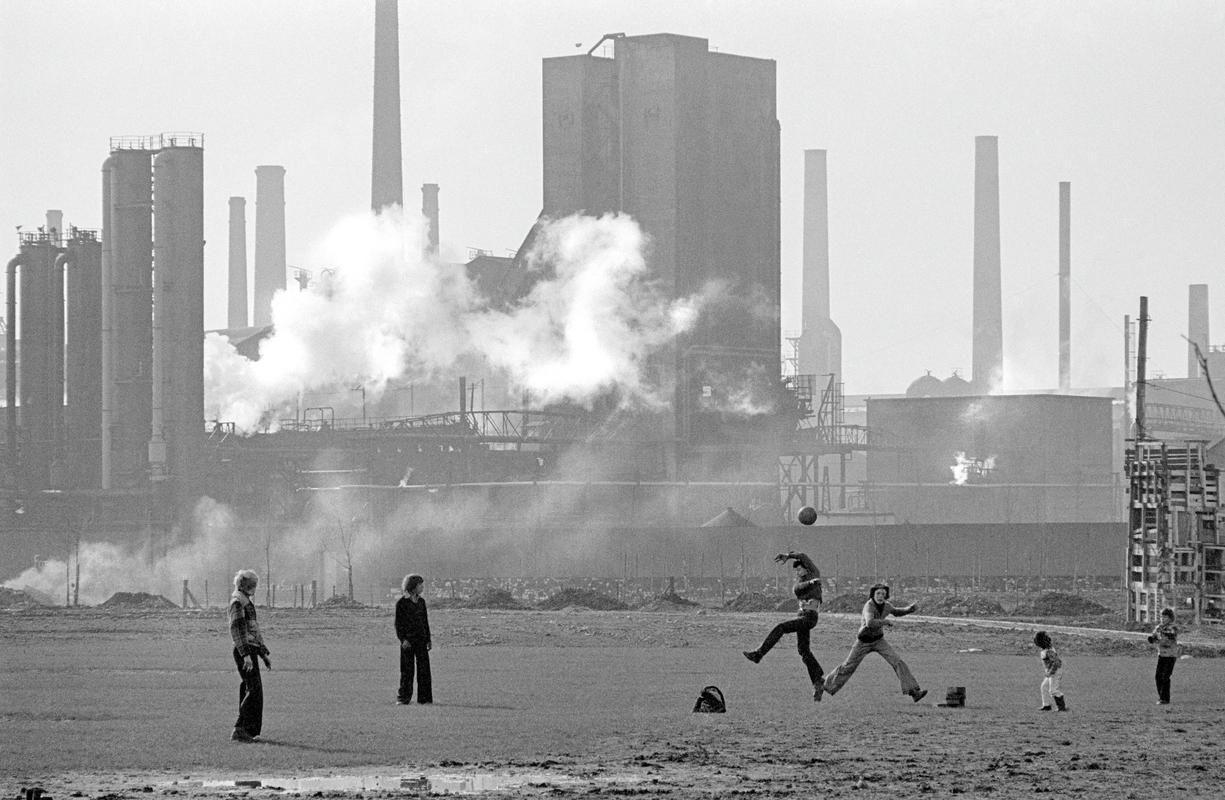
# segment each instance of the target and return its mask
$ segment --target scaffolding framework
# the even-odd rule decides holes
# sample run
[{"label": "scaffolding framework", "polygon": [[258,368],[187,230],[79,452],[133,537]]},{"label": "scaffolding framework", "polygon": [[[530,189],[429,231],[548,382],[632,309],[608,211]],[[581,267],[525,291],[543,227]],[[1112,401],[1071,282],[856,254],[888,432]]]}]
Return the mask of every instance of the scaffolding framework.
[{"label": "scaffolding framework", "polygon": [[1162,607],[1192,608],[1196,623],[1220,621],[1225,605],[1225,538],[1221,534],[1225,513],[1221,507],[1219,470],[1205,461],[1205,441],[1136,440],[1127,449],[1125,467],[1129,483],[1129,535],[1126,567],[1127,579],[1127,616],[1130,621],[1151,623],[1158,619]]}]

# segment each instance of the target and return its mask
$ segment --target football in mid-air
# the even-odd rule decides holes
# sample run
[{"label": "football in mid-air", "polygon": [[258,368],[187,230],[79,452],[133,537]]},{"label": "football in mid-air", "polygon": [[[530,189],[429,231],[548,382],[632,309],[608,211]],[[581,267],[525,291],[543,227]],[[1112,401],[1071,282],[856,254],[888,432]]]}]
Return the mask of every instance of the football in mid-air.
[{"label": "football in mid-air", "polygon": [[797,517],[799,522],[804,525],[811,525],[815,523],[818,515],[816,509],[810,506],[804,506],[799,511]]}]

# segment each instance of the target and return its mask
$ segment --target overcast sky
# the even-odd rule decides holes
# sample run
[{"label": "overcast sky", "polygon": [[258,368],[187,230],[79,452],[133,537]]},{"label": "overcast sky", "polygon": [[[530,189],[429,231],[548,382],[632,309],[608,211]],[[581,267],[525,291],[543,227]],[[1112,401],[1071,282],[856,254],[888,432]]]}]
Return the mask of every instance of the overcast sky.
[{"label": "overcast sky", "polygon": [[[1225,338],[1225,76],[1225,3],[1213,0],[1159,2],[874,2],[460,0],[400,2],[405,203],[419,208],[421,183],[439,183],[443,255],[465,261],[469,247],[503,253],[517,248],[541,207],[541,59],[584,52],[606,32],[673,33],[708,38],[712,50],[776,60],[782,150],[783,333],[798,335],[803,149],[828,150],[832,316],[842,331],[846,392],[895,394],[924,372],[970,376],[973,167],[975,135],[999,136],[1006,389],[1047,388],[1058,383],[1058,182],[1072,183],[1072,382],[1078,387],[1122,384],[1123,315],[1137,316],[1141,294],[1150,297],[1150,374],[1186,375],[1187,285],[1210,283],[1213,343]],[[284,165],[289,264],[310,267],[318,240],[343,216],[369,206],[374,0],[0,0],[0,227],[15,254],[17,224],[32,231],[54,207],[79,228],[101,227],[101,169],[111,136],[192,130],[205,133],[206,326],[223,327],[229,195],[248,197],[249,262],[253,263],[255,166]]]}]

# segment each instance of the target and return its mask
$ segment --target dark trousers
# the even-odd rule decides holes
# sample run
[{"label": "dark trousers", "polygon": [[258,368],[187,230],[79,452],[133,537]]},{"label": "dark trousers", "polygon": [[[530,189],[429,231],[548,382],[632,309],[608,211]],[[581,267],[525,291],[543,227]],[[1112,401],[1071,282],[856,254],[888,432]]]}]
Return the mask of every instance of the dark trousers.
[{"label": "dark trousers", "polygon": [[823,670],[810,649],[810,632],[818,623],[818,614],[813,611],[808,611],[795,618],[776,625],[768,634],[757,652],[764,657],[785,634],[792,633],[796,635],[797,649],[814,686],[823,681]]},{"label": "dark trousers", "polygon": [[252,654],[251,659],[252,667],[250,671],[243,670],[243,658],[235,647],[233,655],[241,680],[239,691],[239,712],[235,725],[235,729],[242,729],[252,736],[260,735],[262,728],[263,696],[259,660],[258,656]]},{"label": "dark trousers", "polygon": [[1157,660],[1157,665],[1155,675],[1155,681],[1160,700],[1167,703],[1170,701],[1170,691],[1172,674],[1177,660],[1177,656],[1159,656]]},{"label": "dark trousers", "polygon": [[404,702],[411,701],[413,694],[414,672],[417,679],[417,703],[432,703],[432,679],[429,655],[429,651],[424,644],[410,643],[408,647],[400,647],[400,680],[398,699]]}]

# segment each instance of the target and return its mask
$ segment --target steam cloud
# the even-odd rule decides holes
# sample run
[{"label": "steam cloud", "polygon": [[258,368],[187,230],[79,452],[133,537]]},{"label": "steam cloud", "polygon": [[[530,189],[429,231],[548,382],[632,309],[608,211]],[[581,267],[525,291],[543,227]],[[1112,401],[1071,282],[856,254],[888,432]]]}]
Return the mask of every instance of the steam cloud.
[{"label": "steam cloud", "polygon": [[324,241],[317,263],[329,264],[305,292],[279,292],[271,303],[275,332],[262,343],[258,362],[241,357],[226,338],[212,333],[205,342],[205,405],[207,418],[230,422],[243,434],[258,430],[271,410],[294,401],[298,393],[335,385],[359,385],[376,397],[395,379],[426,380],[443,372],[463,356],[478,355],[542,401],[568,400],[587,405],[599,394],[615,388],[625,403],[656,405],[655,389],[642,379],[644,360],[652,350],[695,324],[700,297],[670,302],[646,279],[646,236],[632,219],[624,215],[574,216],[545,223],[524,263],[541,277],[528,296],[511,309],[492,309],[462,269],[433,261],[425,255],[426,220],[396,208],[376,216],[365,214],[342,221]]}]

